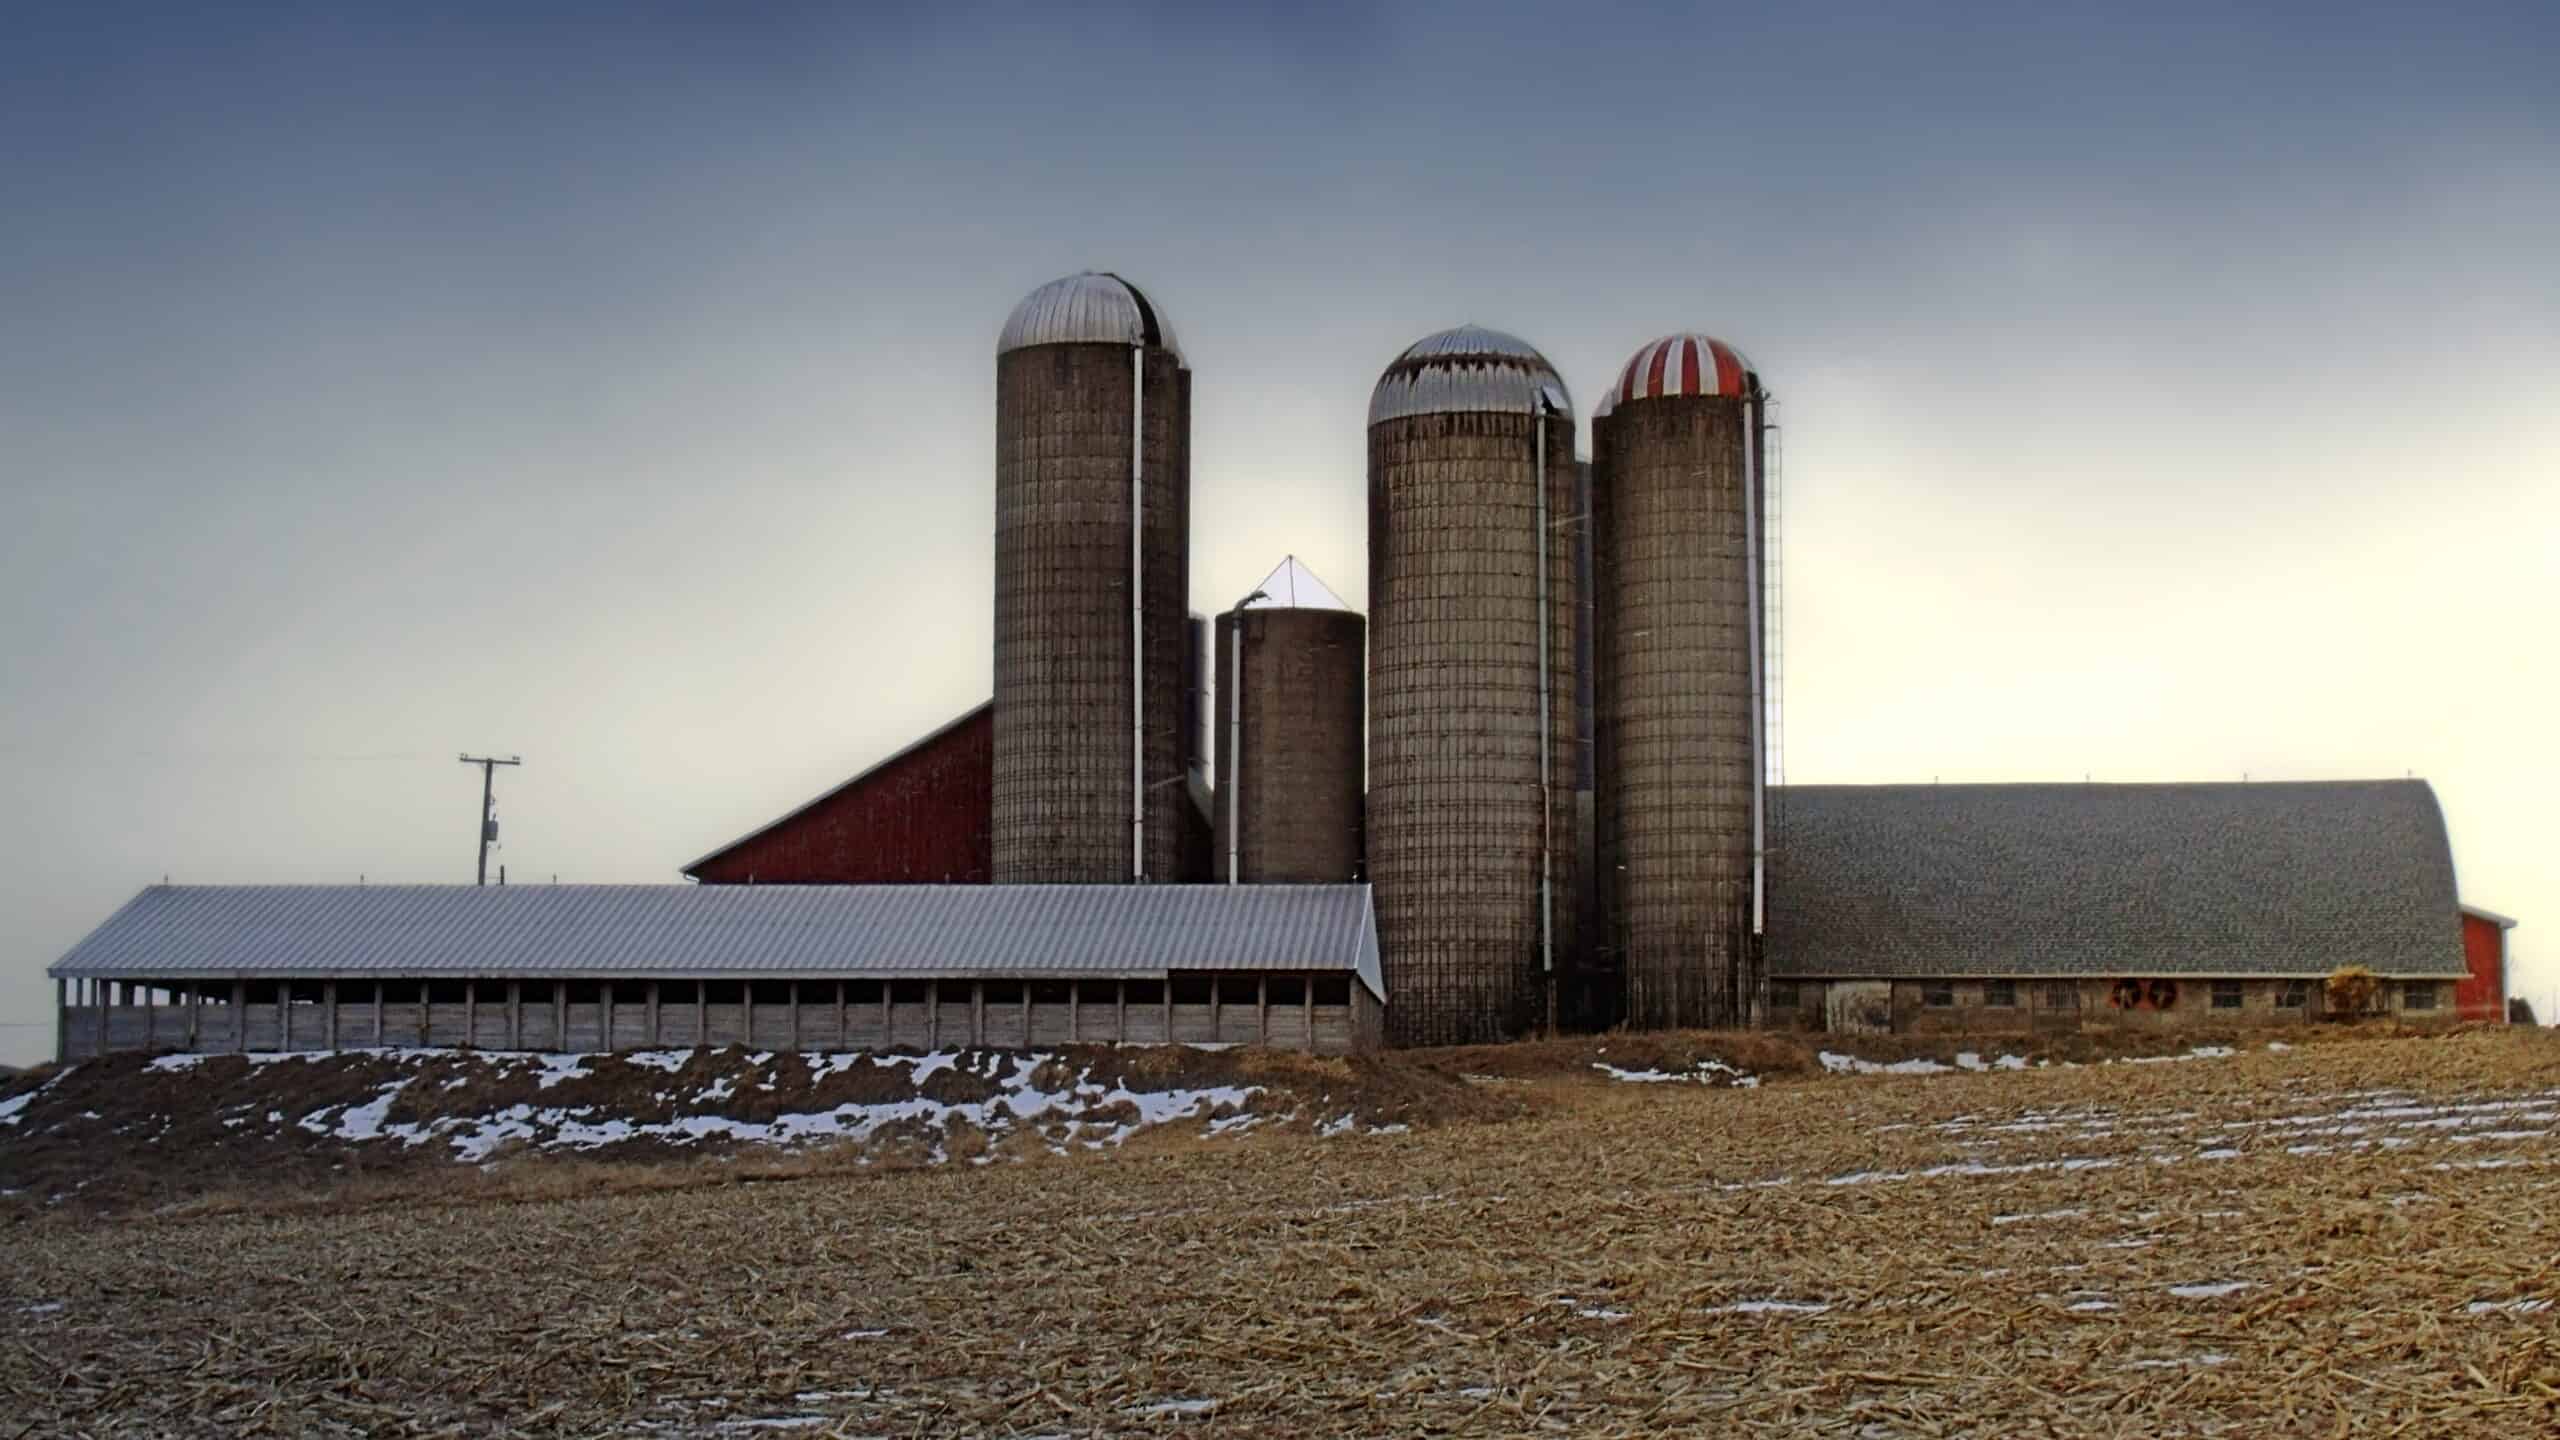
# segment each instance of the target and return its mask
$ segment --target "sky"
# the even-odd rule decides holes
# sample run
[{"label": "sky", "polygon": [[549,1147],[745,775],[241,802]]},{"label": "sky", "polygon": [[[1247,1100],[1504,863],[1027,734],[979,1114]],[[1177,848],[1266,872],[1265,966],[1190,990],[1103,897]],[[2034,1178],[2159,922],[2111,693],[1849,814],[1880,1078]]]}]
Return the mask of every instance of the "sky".
[{"label": "sky", "polygon": [[1646,339],[1699,328],[1743,348],[1776,394],[1783,441],[1783,759],[1794,782],[2427,777],[2445,807],[2464,899],[2517,917],[2515,990],[2560,1013],[2560,770],[2551,761],[2560,571],[2560,10],[2539,4],[1737,6],[976,5],[12,6],[0,81],[0,804],[0,1061],[50,1054],[51,962],[148,882],[467,882],[480,783],[459,752],[522,755],[497,783],[511,881],[660,881],[990,693],[994,337],[1017,298],[1083,267],[1129,274],[1170,314],[1194,371],[1193,608],[1221,610],[1289,552],[1364,606],[1364,401],[1386,361],[1423,333],[1475,321],[1537,343],[1586,404]]}]

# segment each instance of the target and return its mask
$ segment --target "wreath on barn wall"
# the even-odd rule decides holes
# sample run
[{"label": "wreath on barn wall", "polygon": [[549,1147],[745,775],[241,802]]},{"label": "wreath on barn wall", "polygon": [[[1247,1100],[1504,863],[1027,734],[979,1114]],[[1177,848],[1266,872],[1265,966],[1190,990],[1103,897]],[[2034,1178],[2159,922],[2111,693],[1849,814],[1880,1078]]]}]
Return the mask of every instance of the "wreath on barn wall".
[{"label": "wreath on barn wall", "polygon": [[2142,1002],[2144,991],[2142,982],[2127,977],[2116,982],[2111,990],[2110,1003],[2117,1009],[2136,1009]]},{"label": "wreath on barn wall", "polygon": [[2147,997],[2153,1008],[2167,1011],[2175,1005],[2178,995],[2177,981],[2166,979],[2154,979],[2148,984]]}]

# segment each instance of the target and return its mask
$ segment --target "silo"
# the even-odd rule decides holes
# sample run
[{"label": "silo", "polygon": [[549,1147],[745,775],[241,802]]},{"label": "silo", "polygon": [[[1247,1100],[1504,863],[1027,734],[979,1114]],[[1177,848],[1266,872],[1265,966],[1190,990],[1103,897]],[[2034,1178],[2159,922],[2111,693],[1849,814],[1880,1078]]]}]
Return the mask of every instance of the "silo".
[{"label": "silo", "polygon": [[1002,330],[997,359],[995,623],[992,810],[993,880],[998,883],[1102,883],[1177,879],[1187,799],[1181,754],[1187,601],[1190,377],[1164,315],[1141,291],[1116,275],[1088,272],[1043,285],[1018,305]]},{"label": "silo", "polygon": [[1369,428],[1371,613],[1368,850],[1394,1039],[1403,1044],[1467,1043],[1517,1037],[1550,1019],[1554,980],[1572,954],[1572,822],[1575,577],[1572,549],[1575,486],[1574,423],[1567,389],[1537,350],[1507,334],[1467,325],[1420,340],[1389,365],[1373,391]]},{"label": "silo", "polygon": [[1592,500],[1595,558],[1597,805],[1599,872],[1608,888],[1606,944],[1624,975],[1627,1023],[1641,1028],[1738,1025],[1753,1018],[1758,983],[1757,905],[1764,795],[1760,723],[1760,442],[1762,394],[1757,376],[1734,348],[1702,335],[1678,333],[1641,348],[1594,411]]},{"label": "silo", "polygon": [[1291,556],[1234,609],[1217,618],[1215,880],[1226,883],[1340,883],[1355,879],[1360,868],[1366,624]]}]

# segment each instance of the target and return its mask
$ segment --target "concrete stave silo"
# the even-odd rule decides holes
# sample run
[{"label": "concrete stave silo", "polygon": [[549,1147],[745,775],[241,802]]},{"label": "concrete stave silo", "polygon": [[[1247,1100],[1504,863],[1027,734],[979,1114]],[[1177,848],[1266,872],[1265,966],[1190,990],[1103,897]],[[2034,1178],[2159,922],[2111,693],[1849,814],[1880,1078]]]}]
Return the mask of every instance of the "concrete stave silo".
[{"label": "concrete stave silo", "polygon": [[1015,308],[999,339],[997,364],[993,878],[996,883],[1110,883],[1185,879],[1184,831],[1199,824],[1184,783],[1183,730],[1188,570],[1190,377],[1170,328],[1147,296],[1118,276],[1088,272],[1043,285]]},{"label": "concrete stave silo", "polygon": [[1291,556],[1239,606],[1218,617],[1216,640],[1217,708],[1212,727],[1217,749],[1214,878],[1225,883],[1339,883],[1356,879],[1361,865],[1366,623]]},{"label": "concrete stave silo", "polygon": [[1543,356],[1518,338],[1468,325],[1420,340],[1389,365],[1373,392],[1370,419],[1370,677],[1368,854],[1390,1001],[1389,1030],[1399,1044],[1475,1043],[1527,1034],[1549,1021],[1554,979],[1573,955],[1572,784],[1575,608],[1573,414],[1567,389]]},{"label": "concrete stave silo", "polygon": [[1626,1023],[1641,1028],[1740,1025],[1755,1015],[1758,985],[1757,906],[1765,790],[1761,709],[1761,385],[1737,350],[1703,335],[1677,334],[1640,348],[1594,411],[1592,495],[1595,550],[1597,868],[1607,889],[1605,947],[1624,978]]}]

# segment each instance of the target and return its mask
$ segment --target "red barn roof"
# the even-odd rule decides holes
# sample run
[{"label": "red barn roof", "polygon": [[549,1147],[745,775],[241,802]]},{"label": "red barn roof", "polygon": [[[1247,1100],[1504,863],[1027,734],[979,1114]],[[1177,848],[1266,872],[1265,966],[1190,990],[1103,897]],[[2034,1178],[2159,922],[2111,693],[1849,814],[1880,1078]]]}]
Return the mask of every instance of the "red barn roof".
[{"label": "red barn roof", "polygon": [[683,873],[707,884],[985,884],[991,880],[992,706],[992,701],[971,710],[773,822],[682,867]]}]

